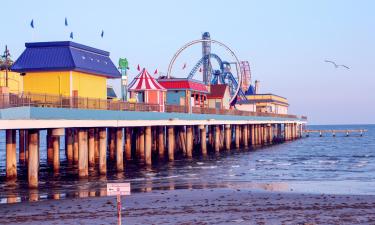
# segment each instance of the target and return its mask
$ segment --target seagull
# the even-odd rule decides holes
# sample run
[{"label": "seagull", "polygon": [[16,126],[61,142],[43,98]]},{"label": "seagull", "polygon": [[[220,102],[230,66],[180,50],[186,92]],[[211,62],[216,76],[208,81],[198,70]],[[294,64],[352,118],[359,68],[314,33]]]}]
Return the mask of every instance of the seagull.
[{"label": "seagull", "polygon": [[347,66],[345,65],[339,65],[337,64],[333,61],[325,60],[325,62],[333,64],[335,67],[336,68],[343,67],[347,69],[351,69]]}]

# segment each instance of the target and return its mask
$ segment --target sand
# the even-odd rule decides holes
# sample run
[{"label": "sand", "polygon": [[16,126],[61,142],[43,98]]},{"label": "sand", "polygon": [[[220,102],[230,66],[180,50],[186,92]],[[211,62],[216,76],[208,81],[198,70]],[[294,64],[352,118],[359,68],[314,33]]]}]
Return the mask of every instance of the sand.
[{"label": "sand", "polygon": [[[262,192],[245,189],[192,189],[186,190],[153,191],[146,193],[135,193],[122,199],[123,224],[375,224],[375,196],[368,196],[309,194],[277,192]],[[54,200],[49,200],[0,205],[0,224],[117,224],[116,197],[92,197],[85,198]]]}]

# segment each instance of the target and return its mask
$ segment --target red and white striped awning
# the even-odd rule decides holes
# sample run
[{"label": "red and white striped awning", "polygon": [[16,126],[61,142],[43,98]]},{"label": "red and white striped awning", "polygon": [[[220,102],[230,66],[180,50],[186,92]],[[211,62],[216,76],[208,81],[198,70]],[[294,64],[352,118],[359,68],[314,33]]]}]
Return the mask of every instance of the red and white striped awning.
[{"label": "red and white striped awning", "polygon": [[158,83],[148,72],[144,67],[143,69],[138,76],[137,74],[137,76],[134,79],[129,85],[128,87],[129,91],[149,90],[166,90],[163,86]]}]

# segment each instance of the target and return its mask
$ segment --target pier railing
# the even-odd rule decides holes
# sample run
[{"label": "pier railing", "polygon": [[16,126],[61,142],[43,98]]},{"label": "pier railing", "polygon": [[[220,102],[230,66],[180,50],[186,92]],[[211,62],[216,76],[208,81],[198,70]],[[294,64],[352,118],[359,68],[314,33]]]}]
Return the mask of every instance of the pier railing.
[{"label": "pier railing", "polygon": [[[31,93],[22,93],[20,94],[0,94],[0,108],[7,108],[27,106],[32,107],[42,107],[65,108],[88,109],[110,110],[127,111],[135,111],[162,112],[164,108],[157,104],[135,103],[113,100],[108,100],[91,98],[75,97],[70,97],[59,95],[55,95]],[[174,105],[165,105],[164,112],[171,113],[186,113],[190,112],[197,114],[213,114],[226,115],[249,116],[256,116],[286,118],[296,119],[300,117],[294,115],[280,114],[257,112],[252,112],[236,110],[208,108],[192,107],[191,110],[186,106]],[[307,121],[307,117],[303,116],[299,118]]]}]

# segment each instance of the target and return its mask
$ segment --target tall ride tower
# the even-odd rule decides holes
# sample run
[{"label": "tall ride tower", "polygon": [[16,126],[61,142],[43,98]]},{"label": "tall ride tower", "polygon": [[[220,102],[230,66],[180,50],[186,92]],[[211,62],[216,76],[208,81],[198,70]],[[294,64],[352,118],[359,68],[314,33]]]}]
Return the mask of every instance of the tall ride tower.
[{"label": "tall ride tower", "polygon": [[127,101],[128,92],[128,88],[127,87],[128,81],[127,70],[129,69],[128,64],[128,62],[126,58],[120,58],[119,61],[119,68],[121,72],[121,98],[123,101]]},{"label": "tall ride tower", "polygon": [[[202,43],[202,58],[204,58],[203,65],[203,81],[206,85],[210,84],[211,80],[211,75],[212,77],[211,70],[210,58],[211,50],[211,43],[210,41],[206,41]],[[211,40],[209,32],[205,32],[204,34],[203,32],[202,39],[205,40]]]}]

